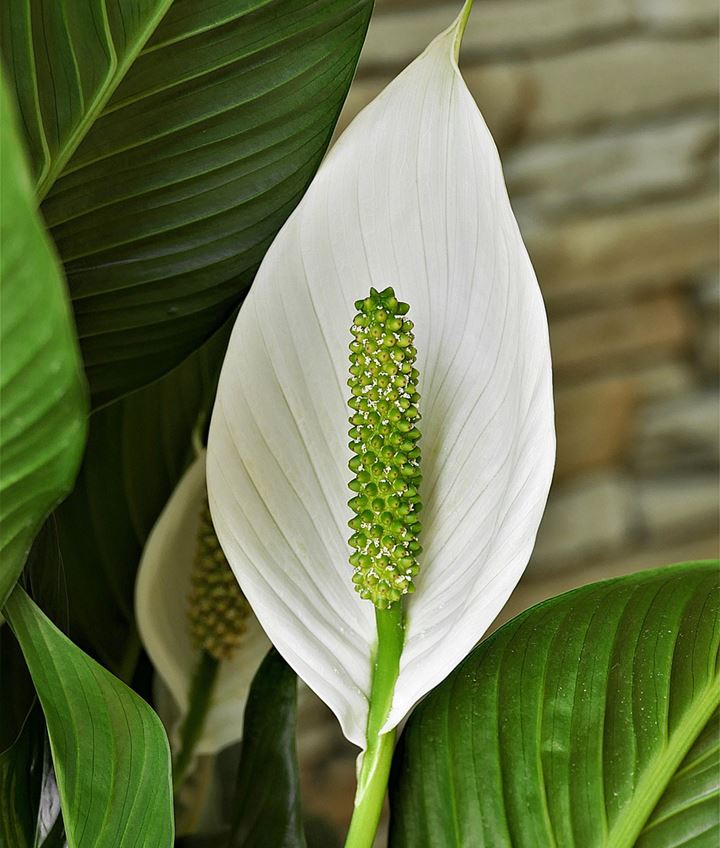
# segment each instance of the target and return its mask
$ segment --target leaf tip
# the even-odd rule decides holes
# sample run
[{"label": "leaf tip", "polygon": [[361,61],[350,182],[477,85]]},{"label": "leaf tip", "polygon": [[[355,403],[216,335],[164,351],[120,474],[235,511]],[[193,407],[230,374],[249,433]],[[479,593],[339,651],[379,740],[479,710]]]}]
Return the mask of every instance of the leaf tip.
[{"label": "leaf tip", "polygon": [[453,47],[453,55],[456,62],[458,61],[460,48],[472,8],[473,0],[465,0],[464,4],[458,16],[450,29],[454,32]]}]

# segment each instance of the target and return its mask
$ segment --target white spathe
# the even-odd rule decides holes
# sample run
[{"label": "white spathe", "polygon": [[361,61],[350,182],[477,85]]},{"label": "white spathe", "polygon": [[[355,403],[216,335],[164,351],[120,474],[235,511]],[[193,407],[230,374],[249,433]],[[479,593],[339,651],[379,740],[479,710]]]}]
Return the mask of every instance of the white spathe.
[{"label": "white spathe", "polygon": [[445,678],[481,637],[509,597],[529,559],[551,481],[555,449],[550,354],[546,316],[539,288],[510,206],[495,145],[456,65],[459,20],[439,37],[358,116],[329,153],[307,193],[269,249],[237,321],[222,372],[209,438],[208,477],[211,512],[222,547],[263,627],[286,660],[336,714],[347,737],[363,748],[376,635],[373,606],[354,592],[349,563],[348,450],[348,347],[355,300],[391,285],[399,298],[410,303],[420,370],[423,522],[421,566],[416,593],[406,598],[406,641],[387,730],[397,725],[421,697]]},{"label": "white spathe", "polygon": [[[140,636],[156,671],[174,701],[174,709],[160,709],[173,745],[177,748],[177,733],[188,708],[188,698],[193,675],[198,665],[199,653],[191,641],[187,615],[187,605],[201,511],[206,493],[205,472],[205,455],[203,451],[184,475],[152,530],[144,549],[137,577],[135,598],[136,616]],[[271,643],[252,613],[247,621],[247,631],[238,652],[229,660],[221,664],[205,725],[196,749],[196,755],[212,754],[242,738],[244,711],[251,682]],[[166,698],[161,686],[157,688],[161,697],[160,707]]]}]

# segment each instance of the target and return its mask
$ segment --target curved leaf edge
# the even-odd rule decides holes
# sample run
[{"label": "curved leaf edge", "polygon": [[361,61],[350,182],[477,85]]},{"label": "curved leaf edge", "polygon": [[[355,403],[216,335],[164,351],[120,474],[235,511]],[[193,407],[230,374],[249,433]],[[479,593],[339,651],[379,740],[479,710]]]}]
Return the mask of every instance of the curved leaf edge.
[{"label": "curved leaf edge", "polygon": [[[33,680],[46,722],[69,848],[82,848],[90,819],[97,838],[91,843],[98,848],[121,848],[136,844],[136,834],[152,831],[158,848],[171,848],[174,836],[170,746],[161,721],[150,705],[133,690],[78,647],[60,631],[20,586],[16,586],[3,610],[9,625],[19,642]],[[93,747],[90,774],[78,774],[81,758],[77,738],[73,756],[72,738],[78,731],[73,726],[73,716],[92,711],[86,687],[89,682],[96,707],[105,705],[105,720],[128,736],[110,739],[115,756],[122,752],[121,762],[137,783],[117,792],[117,775],[111,773],[115,763],[95,759],[96,752]],[[50,683],[53,677],[60,679],[61,666],[55,658],[64,652],[68,683],[57,691]],[[131,719],[135,719],[134,729],[141,734],[143,744],[137,749],[130,741],[132,734]],[[109,708],[121,710],[124,720],[118,723],[109,713]],[[97,813],[98,794],[108,805],[103,815]],[[112,818],[123,829],[113,830]],[[140,806],[141,788],[145,806]],[[104,770],[109,767],[110,781]],[[73,728],[70,733],[64,723]],[[152,770],[158,779],[152,780]],[[138,754],[141,758],[138,772]]]},{"label": "curved leaf edge", "polygon": [[[656,797],[649,802],[647,796],[642,822],[629,821],[637,816],[621,816],[607,835],[608,841],[597,843],[615,848],[627,848],[635,844],[640,845],[649,824],[653,827],[665,820],[655,821],[655,814],[677,772],[690,768],[686,763],[694,747],[707,731],[709,726],[720,719],[720,656],[715,665],[715,673],[696,700],[700,702],[699,708],[687,710],[672,737],[683,737],[668,744],[672,754],[672,768],[667,775],[668,779],[658,793],[656,784],[651,779],[641,779],[638,791],[649,797],[653,790]],[[454,683],[474,660],[475,653],[481,649],[490,649],[494,641],[499,641],[510,633],[517,633],[527,620],[545,610],[583,596],[620,584],[625,588],[664,576],[672,578],[689,572],[720,573],[720,559],[703,559],[660,566],[585,584],[538,602],[515,616],[481,641],[441,684],[430,692],[416,707],[443,688],[454,688]],[[389,784],[392,810],[392,798],[400,777],[401,759],[398,755],[402,748],[403,740],[401,736],[395,755]],[[405,848],[416,843],[394,840],[401,835],[391,829],[388,845]],[[717,770],[720,775],[720,757]],[[698,848],[707,844],[698,842]],[[720,756],[720,745],[716,750]],[[705,757],[713,755],[711,750]],[[720,819],[717,824],[720,833]]]}]

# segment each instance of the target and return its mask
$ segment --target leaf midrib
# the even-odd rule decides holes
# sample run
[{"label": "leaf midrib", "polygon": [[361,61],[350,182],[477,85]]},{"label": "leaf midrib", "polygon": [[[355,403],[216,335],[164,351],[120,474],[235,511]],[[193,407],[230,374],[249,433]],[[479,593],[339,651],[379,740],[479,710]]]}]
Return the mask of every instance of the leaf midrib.
[{"label": "leaf midrib", "polygon": [[[104,108],[110,98],[172,4],[173,0],[162,0],[154,15],[150,17],[145,26],[140,32],[134,44],[126,53],[122,61],[111,62],[106,79],[80,121],[73,130],[51,165],[41,176],[36,187],[36,196],[39,203],[43,200],[70,159]],[[116,57],[111,35],[108,29],[108,43]],[[40,115],[40,125],[44,123]]]},{"label": "leaf midrib", "polygon": [[716,677],[708,685],[700,697],[696,699],[683,717],[668,743],[647,765],[630,802],[615,822],[608,835],[605,844],[614,848],[632,848],[657,804],[686,755],[709,720],[720,702],[720,677]]}]

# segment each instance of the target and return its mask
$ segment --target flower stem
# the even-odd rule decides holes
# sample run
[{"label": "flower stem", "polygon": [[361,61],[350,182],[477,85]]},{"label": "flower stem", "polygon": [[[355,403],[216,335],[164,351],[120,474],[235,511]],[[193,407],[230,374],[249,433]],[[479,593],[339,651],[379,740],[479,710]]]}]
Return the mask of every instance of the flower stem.
[{"label": "flower stem", "polygon": [[200,657],[192,682],[189,700],[189,707],[180,731],[180,749],[173,765],[173,787],[176,791],[182,784],[192,760],[194,752],[202,732],[207,714],[210,706],[219,668],[219,661],[204,650]]},{"label": "flower stem", "polygon": [[458,60],[460,47],[473,5],[473,0],[465,0],[463,7],[454,25],[457,27],[454,48],[456,61]]},{"label": "flower stem", "polygon": [[354,811],[344,848],[371,848],[380,818],[388,780],[396,735],[394,729],[384,734],[380,733],[390,711],[404,639],[404,617],[401,603],[396,603],[384,610],[376,609],[376,621],[378,640],[374,663],[367,729],[367,747],[363,755],[355,800]]}]

